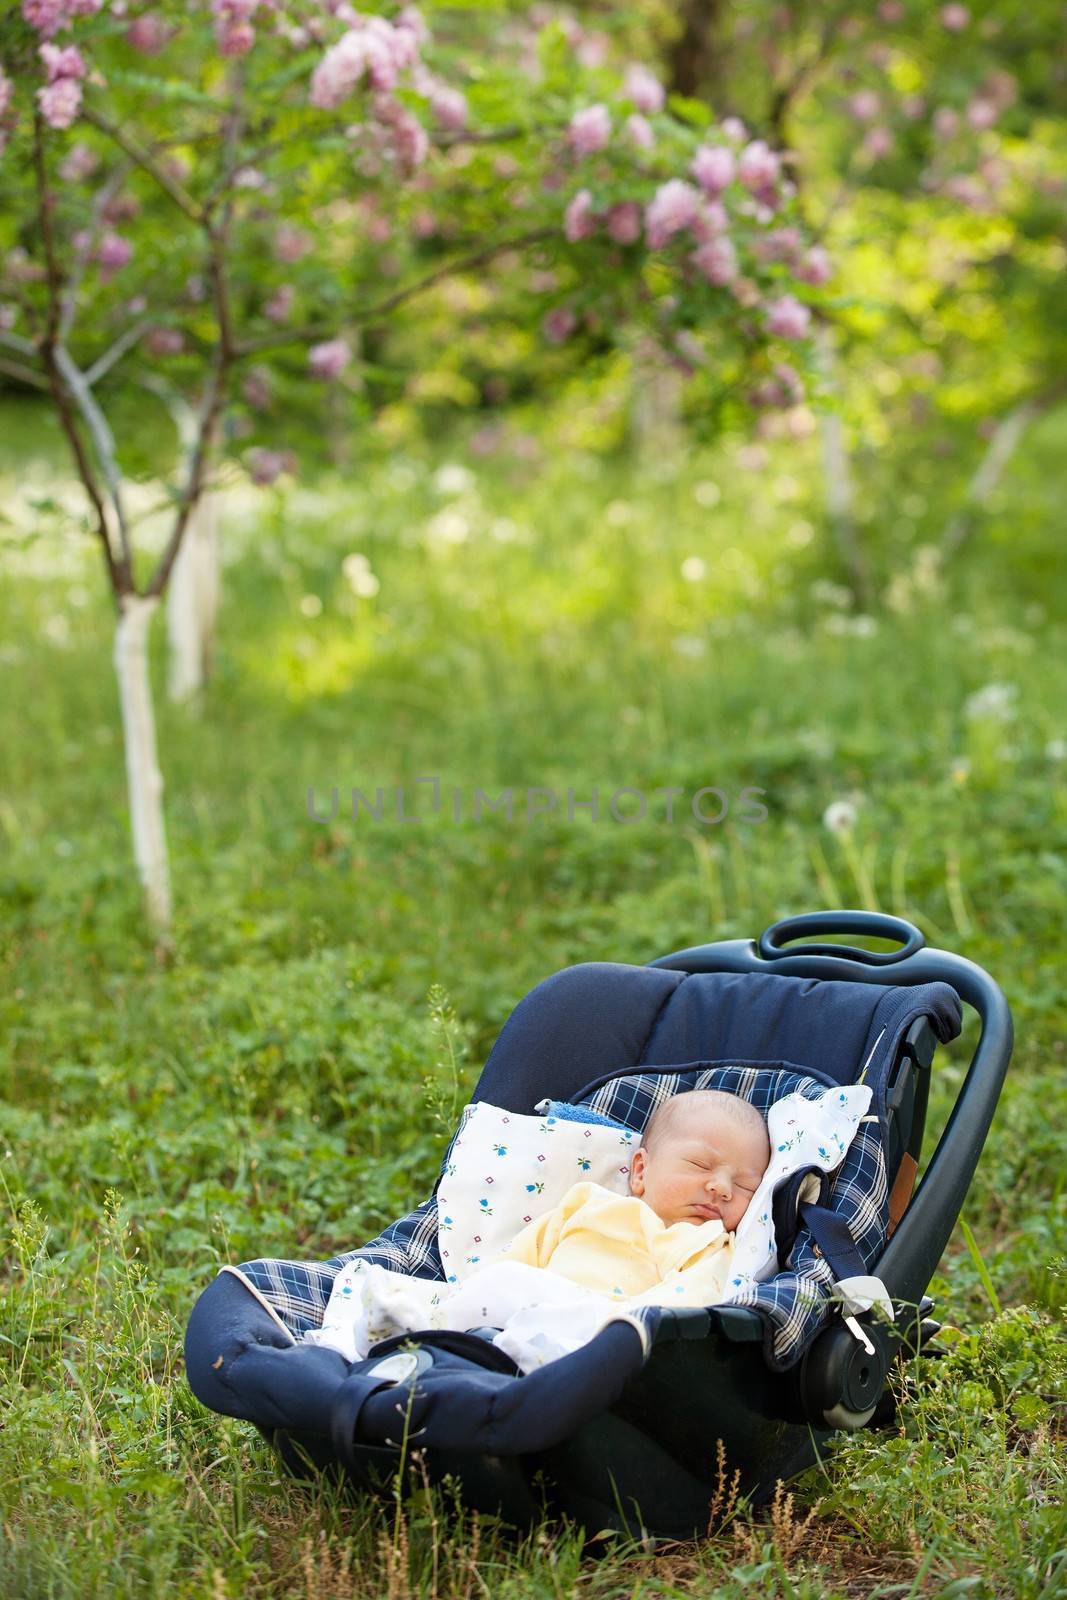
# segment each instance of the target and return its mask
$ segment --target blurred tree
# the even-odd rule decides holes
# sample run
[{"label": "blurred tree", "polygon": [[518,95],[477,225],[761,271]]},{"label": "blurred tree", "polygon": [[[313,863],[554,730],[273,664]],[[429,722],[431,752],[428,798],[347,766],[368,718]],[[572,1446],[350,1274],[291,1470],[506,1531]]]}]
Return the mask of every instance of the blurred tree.
[{"label": "blurred tree", "polygon": [[[295,418],[321,431],[330,393],[376,376],[358,341],[447,280],[501,281],[515,322],[562,351],[583,329],[605,344],[635,324],[671,359],[703,373],[710,390],[743,395],[751,378],[791,394],[802,380],[782,354],[805,343],[811,310],[793,291],[819,275],[784,268],[765,240],[790,213],[793,192],[775,151],[737,126],[716,129],[699,105],[669,114],[660,82],[640,64],[620,75],[581,53],[559,23],[525,34],[519,58],[472,48],[493,9],[443,13],[437,44],[413,7],[377,16],[326,0],[320,5],[244,0],[104,6],[103,0],[22,0],[0,30],[0,172],[4,370],[49,394],[73,453],[118,610],[115,656],[122,709],[134,850],[152,927],[166,941],[171,897],[147,651],[148,627],[221,460],[237,458],[257,483],[271,483],[297,464],[290,443]],[[131,395],[148,391],[180,422],[162,549],[140,551],[131,476],[136,452],[112,422]],[[543,250],[541,297],[508,289],[530,248]],[[144,474],[159,481],[168,464],[152,458]]]},{"label": "blurred tree", "polygon": [[[793,268],[812,237],[830,249],[822,261],[831,290],[816,306],[828,519],[843,572],[860,604],[897,577],[913,549],[916,519],[895,519],[882,546],[865,530],[875,513],[902,497],[919,506],[924,485],[959,461],[958,509],[945,529],[926,527],[940,568],[966,543],[1027,424],[1064,396],[1067,365],[1067,61],[1062,0],[969,4],[890,0],[859,7],[837,0],[686,0],[679,6],[644,0],[613,31],[614,48],[661,62],[672,95],[700,99],[720,118],[737,118],[783,153],[807,235],[775,240],[783,261]],[[576,6],[575,14],[593,28],[606,23],[602,5]],[[761,425],[766,436],[788,433],[789,416],[780,410]]]}]

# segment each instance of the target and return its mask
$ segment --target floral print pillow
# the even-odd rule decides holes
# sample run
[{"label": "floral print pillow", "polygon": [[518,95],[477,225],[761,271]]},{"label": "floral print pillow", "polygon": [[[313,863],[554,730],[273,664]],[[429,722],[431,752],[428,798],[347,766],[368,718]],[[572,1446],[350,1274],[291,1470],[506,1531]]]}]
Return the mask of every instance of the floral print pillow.
[{"label": "floral print pillow", "polygon": [[641,1135],[620,1126],[559,1117],[552,1114],[523,1115],[479,1101],[465,1108],[459,1130],[450,1147],[437,1193],[438,1242],[447,1282],[459,1282],[477,1266],[495,1259],[528,1222],[554,1208],[575,1183],[589,1180],[622,1195],[628,1193],[630,1165]]}]

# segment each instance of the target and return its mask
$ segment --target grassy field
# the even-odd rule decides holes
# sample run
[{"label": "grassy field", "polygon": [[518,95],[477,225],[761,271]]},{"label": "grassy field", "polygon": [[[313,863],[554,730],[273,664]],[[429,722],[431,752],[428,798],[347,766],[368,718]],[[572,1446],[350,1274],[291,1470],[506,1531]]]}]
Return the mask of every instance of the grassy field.
[{"label": "grassy field", "polygon": [[[1059,474],[1067,422],[1053,415],[1029,439],[972,546],[946,576],[923,553],[950,512],[936,472],[866,512],[865,531],[897,575],[878,614],[857,617],[834,581],[820,522],[815,444],[795,445],[754,468],[739,441],[632,469],[576,452],[488,462],[466,477],[448,458],[367,460],[341,482],[234,497],[227,513],[219,661],[202,717],[160,703],[160,735],[177,906],[175,962],[156,966],[132,883],[109,613],[95,549],[39,504],[63,499],[54,444],[38,418],[3,415],[0,648],[8,691],[0,705],[0,1181],[8,1236],[0,1317],[0,1592],[13,1596],[767,1596],[942,1595],[1048,1597],[1067,1592],[1062,1458],[1064,1227],[1067,675]],[[290,1484],[251,1428],[205,1413],[185,1387],[179,1348],[190,1305],[221,1262],[265,1254],[323,1256],[360,1242],[427,1193],[451,1121],[512,1006],[541,976],[582,959],[644,960],[703,939],[751,935],[791,911],[862,904],[911,917],[933,942],[983,963],[1006,989],[1017,1023],[1016,1057],[986,1155],[935,1286],[948,1354],[903,1379],[897,1425],[849,1438],[769,1511],[738,1509],[723,1534],[700,1548],[622,1549],[592,1562],[572,1530],[547,1528],[522,1543],[420,1496],[389,1511]],[[401,786],[425,814],[433,775],[445,804],[418,824],[348,814],[345,795]],[[614,790],[683,788],[676,814],[620,823],[605,811]],[[930,1140],[945,1120],[966,1063],[972,1033],[938,1059]],[[720,825],[696,823],[688,796],[705,785],[726,791],[732,811]],[[516,814],[473,817],[474,793],[512,786]],[[342,796],[332,824],[308,818],[307,787]],[[365,555],[379,591],[356,595],[342,562]],[[856,807],[852,830],[835,834],[821,819],[838,799]],[[736,796],[761,788],[768,820],[741,821]],[[554,789],[557,810],[526,820],[527,792]],[[566,810],[599,788],[602,816]]]}]

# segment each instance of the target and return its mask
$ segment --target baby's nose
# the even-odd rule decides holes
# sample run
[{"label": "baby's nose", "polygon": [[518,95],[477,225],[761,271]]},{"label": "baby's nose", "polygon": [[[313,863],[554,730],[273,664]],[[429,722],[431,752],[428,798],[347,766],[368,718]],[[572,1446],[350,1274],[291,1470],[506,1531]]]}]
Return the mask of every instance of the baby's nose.
[{"label": "baby's nose", "polygon": [[710,1175],[706,1187],[725,1198],[730,1198],[732,1194],[732,1187],[728,1173],[724,1172],[717,1172]]}]

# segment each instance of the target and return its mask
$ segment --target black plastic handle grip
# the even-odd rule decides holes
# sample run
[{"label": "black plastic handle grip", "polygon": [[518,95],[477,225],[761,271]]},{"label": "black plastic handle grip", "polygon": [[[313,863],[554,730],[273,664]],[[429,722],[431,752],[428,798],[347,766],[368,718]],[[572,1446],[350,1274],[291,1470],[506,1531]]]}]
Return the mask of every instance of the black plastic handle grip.
[{"label": "black plastic handle grip", "polygon": [[[763,960],[773,961],[786,957],[824,955],[853,960],[870,966],[885,966],[903,961],[923,948],[925,940],[919,929],[905,920],[891,915],[860,910],[836,910],[805,914],[783,919],[773,924],[760,936],[757,948]],[[826,935],[832,932],[899,940],[902,948],[887,952],[875,952],[858,946],[819,942],[783,948],[784,942],[810,935]]]}]

